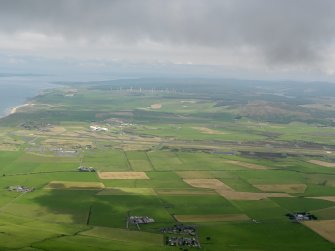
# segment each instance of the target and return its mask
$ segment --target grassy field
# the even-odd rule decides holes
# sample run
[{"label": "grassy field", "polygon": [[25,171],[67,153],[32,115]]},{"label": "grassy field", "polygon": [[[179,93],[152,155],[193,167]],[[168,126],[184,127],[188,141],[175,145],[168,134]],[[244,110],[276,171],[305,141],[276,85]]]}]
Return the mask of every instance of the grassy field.
[{"label": "grassy field", "polygon": [[[328,236],[334,231],[333,224],[335,217],[335,156],[334,125],[327,119],[331,116],[327,103],[315,104],[315,100],[295,90],[276,96],[277,90],[269,86],[255,90],[249,85],[236,86],[212,84],[205,88],[200,83],[191,87],[182,83],[157,84],[155,91],[152,86],[153,82],[127,80],[123,82],[65,84],[31,100],[34,105],[19,109],[16,113],[0,120],[0,250],[42,251],[99,250],[179,250],[179,247],[166,247],[160,229],[180,223],[196,225],[202,250],[253,251],[283,251],[308,250],[329,251],[335,249],[334,239]],[[292,223],[285,214],[301,211],[312,212],[319,220],[303,224]],[[127,229],[126,219],[129,215],[153,217],[156,222],[140,226],[140,231],[134,224]],[[35,189],[31,192],[9,191],[7,187],[19,185]],[[78,166],[93,167],[96,172],[79,172]],[[91,125],[108,128],[108,131],[92,131]],[[303,104],[284,95],[298,95]],[[77,89],[74,96],[66,96],[69,89]],[[322,109],[319,113],[312,109]]]}]

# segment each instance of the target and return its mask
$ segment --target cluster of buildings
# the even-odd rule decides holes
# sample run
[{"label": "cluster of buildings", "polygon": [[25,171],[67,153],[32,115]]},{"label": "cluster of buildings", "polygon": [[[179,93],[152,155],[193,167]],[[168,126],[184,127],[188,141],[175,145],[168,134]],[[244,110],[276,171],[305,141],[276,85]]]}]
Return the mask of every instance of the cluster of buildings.
[{"label": "cluster of buildings", "polygon": [[107,122],[109,125],[122,127],[127,126],[131,126],[135,125],[133,123],[129,123],[122,120],[118,118],[110,118],[104,121]]},{"label": "cluster of buildings", "polygon": [[64,97],[65,96],[68,97],[72,97],[76,95],[78,92],[78,90],[76,89],[68,89],[65,93]]},{"label": "cluster of buildings", "polygon": [[160,229],[161,232],[165,234],[184,234],[194,236],[196,235],[196,227],[192,225],[193,226],[189,225],[178,224],[171,227],[165,227]]},{"label": "cluster of buildings", "polygon": [[154,219],[147,216],[129,216],[128,218],[128,222],[131,224],[145,224],[154,223],[155,221]]},{"label": "cluster of buildings", "polygon": [[160,229],[161,233],[167,234],[165,237],[165,244],[169,246],[174,246],[182,248],[183,247],[188,247],[199,248],[201,247],[197,233],[197,228],[193,225],[189,225],[177,224],[171,227],[165,227]]},{"label": "cluster of buildings", "polygon": [[90,129],[93,131],[99,131],[97,132],[102,131],[107,132],[108,130],[109,129],[105,127],[101,127],[96,125],[92,125],[91,127],[90,125]]},{"label": "cluster of buildings", "polygon": [[316,220],[318,218],[312,214],[311,214],[307,212],[293,212],[295,213],[291,213],[287,214],[287,217],[289,217],[289,219],[295,222],[308,221],[312,220]]},{"label": "cluster of buildings", "polygon": [[77,153],[77,150],[68,150],[64,149],[61,147],[52,147],[54,148],[49,148],[49,150],[55,152],[59,153],[59,155],[65,154],[63,155],[67,155],[66,154],[72,155]]},{"label": "cluster of buildings", "polygon": [[95,168],[91,167],[87,167],[82,166],[78,167],[78,171],[81,172],[96,172]]},{"label": "cluster of buildings", "polygon": [[127,229],[129,228],[129,224],[132,225],[136,225],[138,230],[140,230],[140,225],[143,224],[147,224],[154,223],[155,221],[154,219],[147,216],[130,216],[128,215],[126,223],[126,227]]},{"label": "cluster of buildings", "polygon": [[23,193],[30,192],[34,191],[34,188],[25,187],[25,186],[18,185],[16,186],[9,186],[8,189],[10,191],[20,192]]},{"label": "cluster of buildings", "polygon": [[43,132],[44,131],[49,131],[52,127],[52,125],[48,123],[40,122],[31,121],[27,121],[23,123],[20,126],[27,130],[36,130],[36,129]]},{"label": "cluster of buildings", "polygon": [[186,247],[200,248],[200,244],[196,237],[192,237],[176,236],[170,237],[172,236],[167,236],[165,241],[166,245],[171,246],[176,246],[183,247],[188,246]]}]

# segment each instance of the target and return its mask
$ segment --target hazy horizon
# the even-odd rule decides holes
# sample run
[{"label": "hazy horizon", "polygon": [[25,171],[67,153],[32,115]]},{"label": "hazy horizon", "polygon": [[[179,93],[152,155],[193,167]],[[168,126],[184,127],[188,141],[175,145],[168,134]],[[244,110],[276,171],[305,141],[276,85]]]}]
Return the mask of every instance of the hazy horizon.
[{"label": "hazy horizon", "polygon": [[282,80],[286,79],[316,81],[335,81],[335,2],[330,0],[315,1],[311,0],[278,1],[274,0],[258,0],[244,1],[240,0],[210,1],[191,0],[179,1],[111,1],[69,0],[65,1],[35,0],[18,1],[0,0],[0,61],[1,73],[26,73],[60,75],[80,75],[84,74],[107,75],[118,77],[162,77],[166,76],[189,77],[215,77],[253,79]]}]

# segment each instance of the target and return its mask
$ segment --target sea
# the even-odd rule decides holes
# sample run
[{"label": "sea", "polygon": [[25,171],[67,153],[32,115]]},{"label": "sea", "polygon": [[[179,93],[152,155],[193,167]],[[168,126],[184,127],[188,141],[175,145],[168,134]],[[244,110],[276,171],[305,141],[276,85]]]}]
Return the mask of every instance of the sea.
[{"label": "sea", "polygon": [[61,84],[52,84],[58,82],[76,82],[99,81],[103,81],[117,79],[121,78],[108,73],[90,74],[91,73],[85,74],[82,73],[78,74],[62,74],[61,76],[57,75],[19,75],[1,74],[0,72],[0,118],[4,117],[10,114],[12,108],[25,104],[30,99],[36,96],[40,93],[47,89],[61,88]]},{"label": "sea", "polygon": [[60,86],[52,84],[50,79],[46,77],[41,76],[35,77],[37,76],[6,76],[4,77],[0,77],[0,118],[8,115],[13,107],[21,105],[25,103],[30,99],[36,96],[44,90],[58,87]]}]

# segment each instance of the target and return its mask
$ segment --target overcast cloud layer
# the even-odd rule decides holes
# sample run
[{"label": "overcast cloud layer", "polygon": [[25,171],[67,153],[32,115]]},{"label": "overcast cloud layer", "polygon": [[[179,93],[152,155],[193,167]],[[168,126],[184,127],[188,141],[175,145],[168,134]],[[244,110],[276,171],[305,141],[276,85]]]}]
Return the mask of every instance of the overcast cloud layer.
[{"label": "overcast cloud layer", "polygon": [[142,0],[0,0],[0,52],[7,53],[54,57],[70,57],[85,60],[95,59],[140,62],[169,62],[167,63],[222,65],[233,68],[284,71],[306,70],[334,74],[335,70],[335,0],[329,0]]}]

